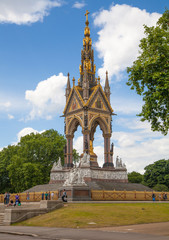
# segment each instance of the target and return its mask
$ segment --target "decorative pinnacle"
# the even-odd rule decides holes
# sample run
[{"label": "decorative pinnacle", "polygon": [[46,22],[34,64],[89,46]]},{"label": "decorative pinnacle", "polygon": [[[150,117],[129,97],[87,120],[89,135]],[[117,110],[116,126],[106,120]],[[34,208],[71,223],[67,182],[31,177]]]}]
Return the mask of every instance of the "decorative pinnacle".
[{"label": "decorative pinnacle", "polygon": [[75,80],[74,76],[72,80],[73,82],[73,88],[75,85]]},{"label": "decorative pinnacle", "polygon": [[100,76],[98,76],[98,84],[100,84]]}]

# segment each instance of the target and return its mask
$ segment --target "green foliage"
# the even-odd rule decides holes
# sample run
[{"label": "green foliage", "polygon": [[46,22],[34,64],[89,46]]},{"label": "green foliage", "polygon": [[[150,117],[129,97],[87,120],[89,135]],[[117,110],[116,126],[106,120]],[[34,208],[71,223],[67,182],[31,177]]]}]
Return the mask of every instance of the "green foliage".
[{"label": "green foliage", "polygon": [[142,112],[138,116],[142,117],[141,120],[142,121],[148,120],[151,124],[152,131],[161,131],[165,136],[168,132],[169,128],[169,61],[169,10],[166,10],[162,16],[158,21],[156,27],[150,27],[144,26],[145,32],[146,37],[141,40],[139,46],[141,50],[139,56],[135,62],[134,60],[133,66],[126,69],[129,74],[127,85],[131,86],[131,90],[135,89],[138,94],[143,96],[144,105],[142,107]]},{"label": "green foliage", "polygon": [[142,183],[143,177],[143,175],[137,172],[133,171],[134,172],[128,173],[128,181],[131,183]]},{"label": "green foliage", "polygon": [[167,186],[168,189],[169,187],[169,160],[165,160],[163,159],[158,161],[157,161],[153,164],[151,164],[145,167],[144,180],[144,181],[150,188],[154,188],[158,183],[158,185],[161,184]]},{"label": "green foliage", "polygon": [[73,164],[75,164],[76,165],[79,161],[80,157],[78,151],[77,153],[76,149],[73,149]]},{"label": "green foliage", "polygon": [[40,134],[36,134],[32,133],[21,138],[20,142],[15,146],[9,146],[3,149],[0,153],[0,192],[10,191],[11,192],[20,192],[38,184],[44,184],[49,182],[50,171],[54,162],[58,160],[60,156],[63,164],[64,156],[63,149],[66,142],[65,138],[56,131],[52,129],[44,132]]},{"label": "green foliage", "polygon": [[168,187],[166,185],[162,184],[158,184],[152,188],[156,191],[163,192],[167,192],[168,191]]}]

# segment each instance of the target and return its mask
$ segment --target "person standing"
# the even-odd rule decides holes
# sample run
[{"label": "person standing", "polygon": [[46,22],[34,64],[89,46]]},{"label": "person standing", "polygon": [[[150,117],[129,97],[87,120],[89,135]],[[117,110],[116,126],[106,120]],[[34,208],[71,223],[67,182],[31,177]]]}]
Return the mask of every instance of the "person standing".
[{"label": "person standing", "polygon": [[48,193],[48,200],[50,200],[50,190]]},{"label": "person standing", "polygon": [[158,197],[160,202],[161,200],[161,193],[160,192]]},{"label": "person standing", "polygon": [[46,191],[45,196],[45,200],[48,200],[48,193]]},{"label": "person standing", "polygon": [[156,195],[153,193],[152,192],[152,197],[153,203],[155,200]]},{"label": "person standing", "polygon": [[8,192],[7,191],[6,198],[6,204],[9,204],[10,197],[10,193]]},{"label": "person standing", "polygon": [[6,204],[7,200],[7,192],[5,192],[4,197],[4,203],[6,206],[7,202]]},{"label": "person standing", "polygon": [[28,202],[30,198],[29,193],[30,192],[27,192],[26,197],[26,198]]},{"label": "person standing", "polygon": [[51,200],[55,199],[54,198],[54,192],[52,192],[51,195]]},{"label": "person standing", "polygon": [[44,200],[44,191],[42,194],[42,200]]},{"label": "person standing", "polygon": [[18,203],[20,203],[19,199],[19,195],[17,193],[15,196],[15,205],[14,206],[18,205]]}]

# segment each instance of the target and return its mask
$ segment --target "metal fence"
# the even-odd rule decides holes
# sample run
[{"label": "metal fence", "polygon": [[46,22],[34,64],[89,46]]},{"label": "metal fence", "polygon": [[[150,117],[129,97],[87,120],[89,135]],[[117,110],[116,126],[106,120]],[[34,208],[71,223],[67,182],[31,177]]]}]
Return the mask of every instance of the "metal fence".
[{"label": "metal fence", "polygon": [[[112,191],[96,190],[92,190],[91,195],[92,193],[92,200],[99,201],[152,201],[152,192],[143,191]],[[156,197],[155,198],[156,201],[164,201],[163,196],[164,192],[153,192],[154,193]],[[166,193],[168,198],[169,198],[169,193]]]},{"label": "metal fence", "polygon": [[[18,193],[20,201],[23,202],[38,202],[42,200],[42,199],[46,200],[44,199],[53,200],[57,200],[58,198],[58,191],[51,191],[51,192],[47,192],[48,193],[48,197],[46,194],[45,196],[46,192],[31,192],[29,194],[27,193]],[[15,197],[16,193],[12,193],[14,194],[10,194],[10,200],[13,200],[15,203]],[[4,201],[4,194],[0,194],[0,203],[3,203]],[[54,194],[53,198],[52,196],[52,192],[53,192]]]}]

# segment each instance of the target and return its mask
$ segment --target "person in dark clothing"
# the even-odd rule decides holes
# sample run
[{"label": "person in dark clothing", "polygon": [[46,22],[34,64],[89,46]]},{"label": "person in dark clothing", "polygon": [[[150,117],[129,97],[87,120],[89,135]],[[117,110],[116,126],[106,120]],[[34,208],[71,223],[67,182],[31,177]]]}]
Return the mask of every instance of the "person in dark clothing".
[{"label": "person in dark clothing", "polygon": [[67,194],[65,189],[64,188],[62,196],[62,200],[63,202],[67,202],[67,198],[66,200],[67,196]]},{"label": "person in dark clothing", "polygon": [[156,195],[153,193],[152,192],[152,197],[153,203],[155,200]]},{"label": "person in dark clothing", "polygon": [[48,200],[48,193],[46,191],[45,196],[45,200]]},{"label": "person in dark clothing", "polygon": [[42,200],[44,200],[44,193],[42,193]]}]

